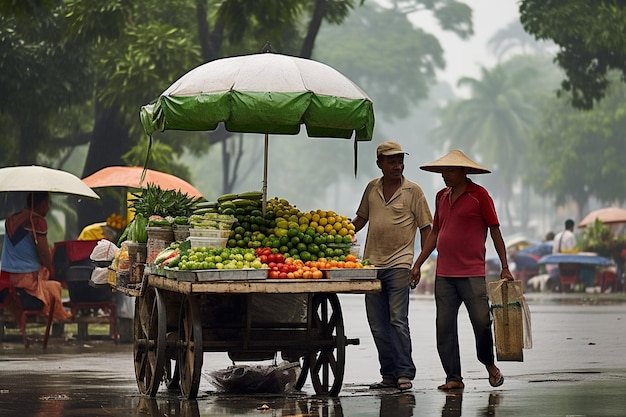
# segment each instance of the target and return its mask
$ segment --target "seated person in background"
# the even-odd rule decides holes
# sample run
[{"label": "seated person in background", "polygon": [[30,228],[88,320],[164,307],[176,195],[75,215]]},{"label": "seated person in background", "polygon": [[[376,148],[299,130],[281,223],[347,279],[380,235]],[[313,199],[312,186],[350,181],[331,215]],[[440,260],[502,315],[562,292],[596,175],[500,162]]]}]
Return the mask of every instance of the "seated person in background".
[{"label": "seated person in background", "polygon": [[[50,273],[53,269],[52,258],[47,238],[47,225],[45,217],[49,210],[50,198],[48,192],[31,192],[27,198],[27,207],[22,211],[12,215],[6,220],[6,232],[2,252],[2,270],[9,273],[11,284],[17,288],[22,288],[29,294],[42,301],[44,306],[43,310],[46,315],[53,314],[53,321],[63,321],[69,319],[72,315],[64,309],[61,296],[61,283],[49,280]],[[54,311],[49,311],[54,299]]]},{"label": "seated person in background", "polygon": [[98,223],[95,223],[85,226],[76,240],[98,240],[105,239],[114,242],[116,242],[118,238],[117,233],[112,228],[108,226],[106,222],[102,222]]}]

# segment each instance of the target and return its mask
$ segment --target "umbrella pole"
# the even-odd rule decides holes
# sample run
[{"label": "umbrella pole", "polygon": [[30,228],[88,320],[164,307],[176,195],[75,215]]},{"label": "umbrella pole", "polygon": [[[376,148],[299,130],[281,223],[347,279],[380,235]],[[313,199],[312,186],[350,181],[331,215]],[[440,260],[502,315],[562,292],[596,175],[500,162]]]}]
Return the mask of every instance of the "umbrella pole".
[{"label": "umbrella pole", "polygon": [[264,149],[264,160],[263,177],[262,192],[263,196],[262,205],[262,212],[264,216],[266,211],[267,195],[267,181],[268,159],[269,136],[266,132],[265,136]]}]

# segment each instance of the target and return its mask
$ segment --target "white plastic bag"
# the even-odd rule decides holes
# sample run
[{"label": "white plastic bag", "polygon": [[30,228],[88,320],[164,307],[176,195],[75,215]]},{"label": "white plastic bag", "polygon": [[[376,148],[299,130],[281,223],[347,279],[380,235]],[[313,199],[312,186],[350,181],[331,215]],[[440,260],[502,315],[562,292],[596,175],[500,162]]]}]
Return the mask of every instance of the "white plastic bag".
[{"label": "white plastic bag", "polygon": [[523,336],[524,334],[523,347],[525,349],[531,349],[533,345],[532,337],[531,320],[531,316],[529,308],[527,303],[525,297],[522,297],[521,302],[522,313],[523,323]]},{"label": "white plastic bag", "polygon": [[92,272],[91,277],[91,281],[95,284],[107,284],[108,282],[108,268],[96,267]]},{"label": "white plastic bag", "polygon": [[93,261],[112,261],[115,257],[116,253],[120,250],[114,243],[110,241],[105,239],[101,239],[96,245],[92,251],[90,258]]}]

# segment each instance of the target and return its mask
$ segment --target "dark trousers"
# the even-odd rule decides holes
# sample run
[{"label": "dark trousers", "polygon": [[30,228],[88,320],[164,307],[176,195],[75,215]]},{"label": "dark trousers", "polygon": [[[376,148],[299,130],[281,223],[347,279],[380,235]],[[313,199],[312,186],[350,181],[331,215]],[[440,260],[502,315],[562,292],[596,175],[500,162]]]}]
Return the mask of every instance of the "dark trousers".
[{"label": "dark trousers", "polygon": [[458,335],[458,313],[461,303],[465,303],[474,332],[478,360],[486,366],[494,363],[494,356],[493,337],[491,327],[491,317],[485,279],[484,277],[457,278],[449,278],[437,276],[435,282],[436,318],[436,334],[438,351],[442,365],[446,374],[446,382],[462,380]]}]

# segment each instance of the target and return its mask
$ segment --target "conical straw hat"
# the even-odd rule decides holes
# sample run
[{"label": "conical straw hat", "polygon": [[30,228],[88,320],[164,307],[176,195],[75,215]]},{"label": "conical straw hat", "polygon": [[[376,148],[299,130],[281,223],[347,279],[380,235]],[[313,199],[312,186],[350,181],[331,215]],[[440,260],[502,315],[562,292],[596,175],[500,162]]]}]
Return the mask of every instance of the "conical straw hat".
[{"label": "conical straw hat", "polygon": [[468,169],[468,174],[481,174],[490,173],[491,171],[481,166],[472,160],[459,150],[453,150],[444,156],[432,162],[422,166],[420,166],[420,169],[427,171],[439,173],[443,172],[443,168],[454,167],[464,167]]}]

